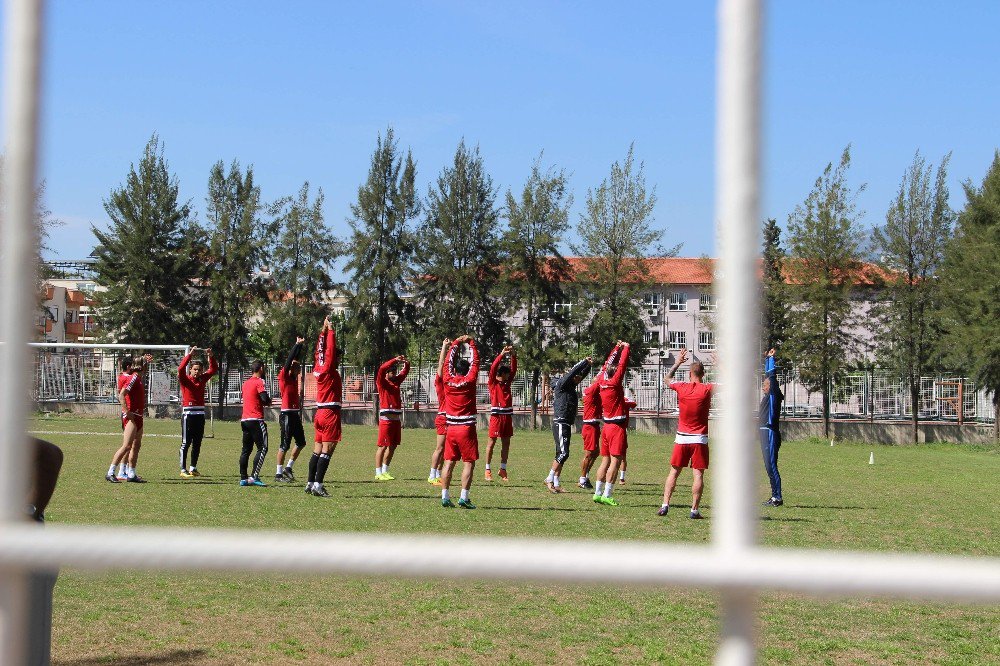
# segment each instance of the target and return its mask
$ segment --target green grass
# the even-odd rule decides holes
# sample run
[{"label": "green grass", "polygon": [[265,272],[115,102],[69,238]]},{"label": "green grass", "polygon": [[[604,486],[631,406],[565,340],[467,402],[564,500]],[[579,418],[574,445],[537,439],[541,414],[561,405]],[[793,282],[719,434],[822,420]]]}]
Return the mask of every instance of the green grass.
[{"label": "green grass", "polygon": [[[712,659],[718,632],[716,595],[688,590],[284,575],[118,573],[97,575],[66,570],[56,586],[53,650],[57,664],[224,663],[580,664],[705,663]],[[712,512],[712,478],[702,505],[708,521],[690,521],[681,510],[664,520],[656,517],[671,441],[664,437],[631,434],[629,483],[616,492],[621,508],[595,506],[583,490],[552,496],[540,485],[553,454],[550,434],[517,432],[512,446],[511,484],[483,483],[480,465],[473,491],[477,511],[440,509],[437,490],[425,483],[433,432],[407,429],[393,465],[394,483],[373,481],[374,428],[347,427],[328,474],[329,501],[306,497],[300,484],[246,490],[236,486],[239,424],[216,423],[216,439],[206,439],[199,468],[207,477],[184,482],[175,475],[177,438],[147,437],[139,468],[150,484],[107,484],[101,479],[118,440],[115,420],[56,417],[34,421],[37,430],[91,432],[95,435],[49,435],[67,454],[61,481],[47,515],[52,523],[180,526],[527,536],[708,542]],[[770,546],[1000,556],[1000,516],[994,507],[1000,486],[1000,454],[996,448],[943,445],[884,447],[815,441],[785,443],[780,462],[787,505],[767,512],[760,524],[761,540]],[[763,663],[826,664],[994,664],[1000,662],[1000,633],[997,608],[891,602],[868,599],[825,601],[773,593],[761,597],[760,645]],[[177,422],[146,420],[148,434],[177,434]],[[572,483],[579,465],[580,442],[577,436],[563,477]],[[690,475],[685,474],[673,504],[681,508],[690,502]],[[299,477],[306,472],[304,456],[297,465]],[[264,471],[273,476],[273,452]],[[277,424],[271,424],[273,449]]]}]

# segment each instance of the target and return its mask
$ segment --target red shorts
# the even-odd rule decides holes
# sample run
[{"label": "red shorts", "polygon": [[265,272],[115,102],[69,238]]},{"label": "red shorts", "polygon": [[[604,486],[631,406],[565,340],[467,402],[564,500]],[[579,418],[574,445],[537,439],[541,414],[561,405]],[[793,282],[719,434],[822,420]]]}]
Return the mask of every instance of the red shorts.
[{"label": "red shorts", "polygon": [[690,465],[694,469],[704,470],[708,468],[709,464],[709,448],[707,444],[676,444],[675,442],[670,462],[671,466],[683,468]]},{"label": "red shorts", "polygon": [[143,416],[130,415],[122,413],[121,417],[122,429],[124,430],[126,425],[129,421],[133,422],[138,430],[143,430]]},{"label": "red shorts", "polygon": [[340,411],[328,408],[318,408],[314,418],[315,442],[336,443],[340,442],[342,437]]},{"label": "red shorts", "polygon": [[510,438],[513,434],[512,415],[506,414],[490,414],[488,433],[489,438]]},{"label": "red shorts", "polygon": [[446,435],[447,431],[447,420],[445,414],[438,414],[435,419],[434,423],[435,425],[437,435]]},{"label": "red shorts", "polygon": [[597,424],[584,423],[581,431],[583,443],[583,447],[585,451],[594,451],[598,450],[600,442],[600,426]]},{"label": "red shorts", "polygon": [[450,461],[472,462],[478,460],[479,454],[477,433],[474,425],[462,426],[451,425],[447,429],[444,453],[444,459]]},{"label": "red shorts", "polygon": [[624,456],[627,449],[627,433],[626,428],[621,425],[614,423],[605,423],[601,431],[600,444],[600,452],[601,456]]},{"label": "red shorts", "polygon": [[400,421],[388,421],[380,420],[379,423],[377,446],[381,447],[398,446],[401,442],[401,431],[402,425]]}]

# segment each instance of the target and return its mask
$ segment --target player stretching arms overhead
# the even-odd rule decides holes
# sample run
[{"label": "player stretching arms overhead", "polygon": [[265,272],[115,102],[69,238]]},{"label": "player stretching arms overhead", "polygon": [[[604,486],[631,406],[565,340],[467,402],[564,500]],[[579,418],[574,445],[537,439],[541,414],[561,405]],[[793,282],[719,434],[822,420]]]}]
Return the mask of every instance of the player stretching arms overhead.
[{"label": "player stretching arms overhead", "polygon": [[583,420],[581,433],[585,453],[581,463],[581,474],[578,486],[584,489],[595,489],[589,478],[589,474],[598,456],[599,450],[600,427],[603,414],[600,398],[600,382],[603,376],[599,373],[583,392]]},{"label": "player stretching arms overhead", "polygon": [[[138,366],[134,364],[131,355],[121,359],[120,366],[122,372],[117,379],[118,397],[121,408],[121,416],[123,431],[123,443],[113,456],[106,480],[112,482],[125,481],[139,483],[145,483],[144,479],[137,475],[135,470],[143,432],[143,414],[145,410],[145,388],[142,377],[146,372],[153,356],[146,354],[141,358]],[[115,474],[115,466],[119,466],[117,478]]]},{"label": "player stretching arms overhead", "polygon": [[[517,368],[517,358],[512,346],[506,346],[491,364],[488,376],[488,387],[491,404],[488,435],[487,459],[485,469],[485,481],[492,481],[491,465],[494,447],[499,437],[501,441],[501,462],[499,478],[504,481],[508,481],[507,465],[511,438],[513,434],[512,417],[513,413],[511,387]],[[504,358],[509,357],[510,365],[502,365]]]},{"label": "player stretching arms overhead", "polygon": [[443,379],[443,371],[451,341],[445,337],[442,344],[437,371],[434,377],[434,384],[439,410],[435,418],[436,438],[436,446],[432,454],[430,471],[428,481],[432,485],[441,486],[441,470],[443,463],[444,446],[447,429],[447,420],[445,408],[446,404],[446,386]]},{"label": "player stretching arms overhead", "polygon": [[[205,350],[209,366],[206,372],[200,359],[191,360],[193,355],[199,351],[198,347],[191,345],[189,353],[183,357],[178,369],[178,376],[182,399],[182,419],[181,423],[182,441],[179,454],[180,458],[180,477],[189,478],[200,476],[197,467],[205,426],[205,391],[207,383],[219,370],[210,348]],[[187,468],[187,458],[189,450],[191,466]]]},{"label": "player stretching arms overhead", "polygon": [[[296,341],[278,375],[279,387],[281,398],[281,408],[279,418],[280,440],[275,478],[275,482],[290,482],[295,481],[292,466],[305,445],[305,437],[301,415],[301,403],[299,391],[300,364],[298,357],[305,341],[304,337],[296,336]],[[291,457],[286,462],[286,453],[292,449]],[[291,447],[294,439],[294,449]]]},{"label": "player stretching arms overhead", "polygon": [[[242,440],[242,450],[239,462],[241,479],[240,486],[266,486],[259,478],[268,451],[268,436],[264,413],[264,408],[271,405],[271,399],[264,381],[265,367],[263,361],[257,360],[251,364],[252,375],[242,384],[243,409],[241,418]],[[252,474],[248,474],[249,460],[255,445],[257,452],[252,470]]]},{"label": "player stretching arms overhead", "polygon": [[[401,443],[402,415],[402,404],[400,388],[410,369],[410,364],[404,355],[400,355],[383,363],[376,373],[375,380],[379,398],[379,425],[375,463],[375,479],[381,481],[395,480],[389,473],[389,466],[397,446]],[[394,367],[401,362],[402,368],[398,373],[393,374]]]},{"label": "player stretching arms overhead", "polygon": [[762,385],[762,397],[759,409],[759,432],[762,456],[771,487],[771,497],[762,505],[775,507],[783,505],[781,479],[778,470],[778,455],[781,444],[780,423],[781,407],[784,397],[777,380],[776,371],[775,349],[770,349],[767,354],[764,368],[766,377]]},{"label": "player stretching arms overhead", "polygon": [[[471,336],[463,335],[453,341],[450,346],[443,376],[446,386],[446,416],[448,424],[445,445],[445,462],[442,480],[442,507],[455,507],[449,496],[449,488],[455,464],[458,460],[463,460],[462,487],[459,506],[468,509],[475,509],[469,496],[476,461],[479,456],[476,422],[477,406],[476,386],[479,369],[479,354],[475,341]],[[461,347],[467,343],[471,351],[471,362],[460,355]]]},{"label": "player stretching arms overhead", "polygon": [[[677,479],[682,469],[690,464],[694,477],[692,488],[692,502],[690,514],[691,519],[702,519],[699,506],[704,484],[704,471],[709,467],[708,422],[714,385],[703,382],[705,372],[702,362],[693,361],[689,369],[691,382],[671,382],[668,387],[677,393],[680,413],[675,443],[670,462],[671,468],[665,483],[663,501],[657,515],[664,516],[668,514],[670,500],[675,488]],[[668,372],[668,381],[673,378],[678,368],[687,358],[687,350],[681,350],[676,361]]]},{"label": "player stretching arms overhead", "polygon": [[553,412],[552,428],[555,445],[555,457],[545,483],[550,492],[562,493],[559,476],[564,464],[569,456],[571,434],[575,425],[578,409],[577,387],[591,367],[592,358],[588,357],[579,362],[568,372],[552,381],[553,400],[552,404]]},{"label": "player stretching arms overhead", "polygon": [[340,352],[336,344],[336,336],[328,317],[324,318],[315,352],[313,373],[317,383],[316,414],[314,418],[315,438],[314,451],[309,463],[309,473],[305,493],[320,497],[329,497],[329,493],[325,490],[323,483],[330,463],[330,458],[341,438],[341,416],[342,382],[337,366],[340,360]]},{"label": "player stretching arms overhead", "polygon": [[594,498],[595,502],[611,506],[619,506],[612,494],[615,481],[623,458],[627,450],[627,428],[629,416],[624,392],[623,381],[628,362],[630,351],[629,344],[619,340],[608,356],[601,370],[600,394],[603,412],[603,426],[600,442],[602,462],[598,472]]}]

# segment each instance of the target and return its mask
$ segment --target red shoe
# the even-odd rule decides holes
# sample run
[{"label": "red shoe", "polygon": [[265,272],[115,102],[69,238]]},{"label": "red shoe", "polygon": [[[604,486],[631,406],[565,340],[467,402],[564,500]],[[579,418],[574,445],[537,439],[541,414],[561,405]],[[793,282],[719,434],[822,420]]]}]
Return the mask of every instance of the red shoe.
[{"label": "red shoe", "polygon": [[488,469],[485,472],[485,481],[491,481],[493,480],[492,471]]},{"label": "red shoe", "polygon": [[509,481],[508,474],[506,470],[506,469],[501,468],[499,472],[499,479],[505,482]]}]

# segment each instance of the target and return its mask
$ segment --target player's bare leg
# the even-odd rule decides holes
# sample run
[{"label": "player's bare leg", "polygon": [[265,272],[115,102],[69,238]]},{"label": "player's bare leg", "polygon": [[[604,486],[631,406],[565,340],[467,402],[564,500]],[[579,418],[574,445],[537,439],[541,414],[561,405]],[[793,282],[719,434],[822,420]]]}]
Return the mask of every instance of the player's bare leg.
[{"label": "player's bare leg", "polygon": [[669,506],[672,495],[675,489],[677,480],[682,468],[676,466],[672,466],[665,482],[663,498],[663,505]]},{"label": "player's bare leg", "polygon": [[397,445],[391,444],[388,447],[384,447],[388,450],[383,455],[383,460],[381,469],[384,476],[383,477],[384,480],[395,480],[389,473],[389,468],[396,449]]},{"label": "player's bare leg", "polygon": [[497,437],[490,437],[488,440],[486,455],[486,462],[485,475],[484,477],[486,481],[493,481],[491,466],[494,449],[497,441]]},{"label": "player's bare leg", "polygon": [[500,455],[501,465],[499,474],[499,478],[505,482],[509,480],[507,469],[511,438],[509,437],[501,437],[501,450]]},{"label": "player's bare leg", "polygon": [[459,506],[464,508],[471,509],[477,508],[472,503],[469,495],[474,474],[475,466],[475,461],[463,462],[462,479],[461,477],[462,488],[459,502]]},{"label": "player's bare leg", "polygon": [[692,469],[693,474],[692,497],[692,505],[691,509],[692,513],[698,513],[701,498],[703,493],[704,483],[704,470],[696,469]]},{"label": "player's bare leg", "polygon": [[454,507],[454,504],[451,502],[449,494],[451,481],[456,461],[446,460],[443,464],[441,481],[442,487],[442,506],[449,507]]},{"label": "player's bare leg", "polygon": [[622,462],[621,467],[619,471],[618,478],[618,485],[625,485],[626,481],[627,459],[627,451],[626,454],[622,456]]},{"label": "player's bare leg", "polygon": [[597,502],[603,495],[604,481],[607,471],[610,466],[610,456],[601,456],[601,462],[595,475],[596,482],[595,487],[594,501]]},{"label": "player's bare leg", "polygon": [[382,446],[376,446],[375,463],[375,472],[376,480],[379,480],[382,473],[382,466],[384,465],[388,447]]},{"label": "player's bare leg", "polygon": [[584,456],[581,462],[581,478],[587,478],[597,458],[597,452],[592,450],[585,452]]},{"label": "player's bare leg", "polygon": [[437,434],[436,447],[432,453],[431,460],[431,464],[428,482],[434,485],[440,486],[442,482],[441,477],[443,458],[445,435]]},{"label": "player's bare leg", "polygon": [[612,494],[616,478],[622,462],[622,456],[612,455],[609,459],[607,469],[604,476],[604,481],[603,488],[600,495],[595,495],[595,501],[608,505],[617,506],[617,502],[613,499]]},{"label": "player's bare leg", "polygon": [[128,482],[145,482],[141,477],[137,475],[136,470],[143,432],[143,427],[138,427],[134,430],[132,444],[128,453],[126,472]]}]

